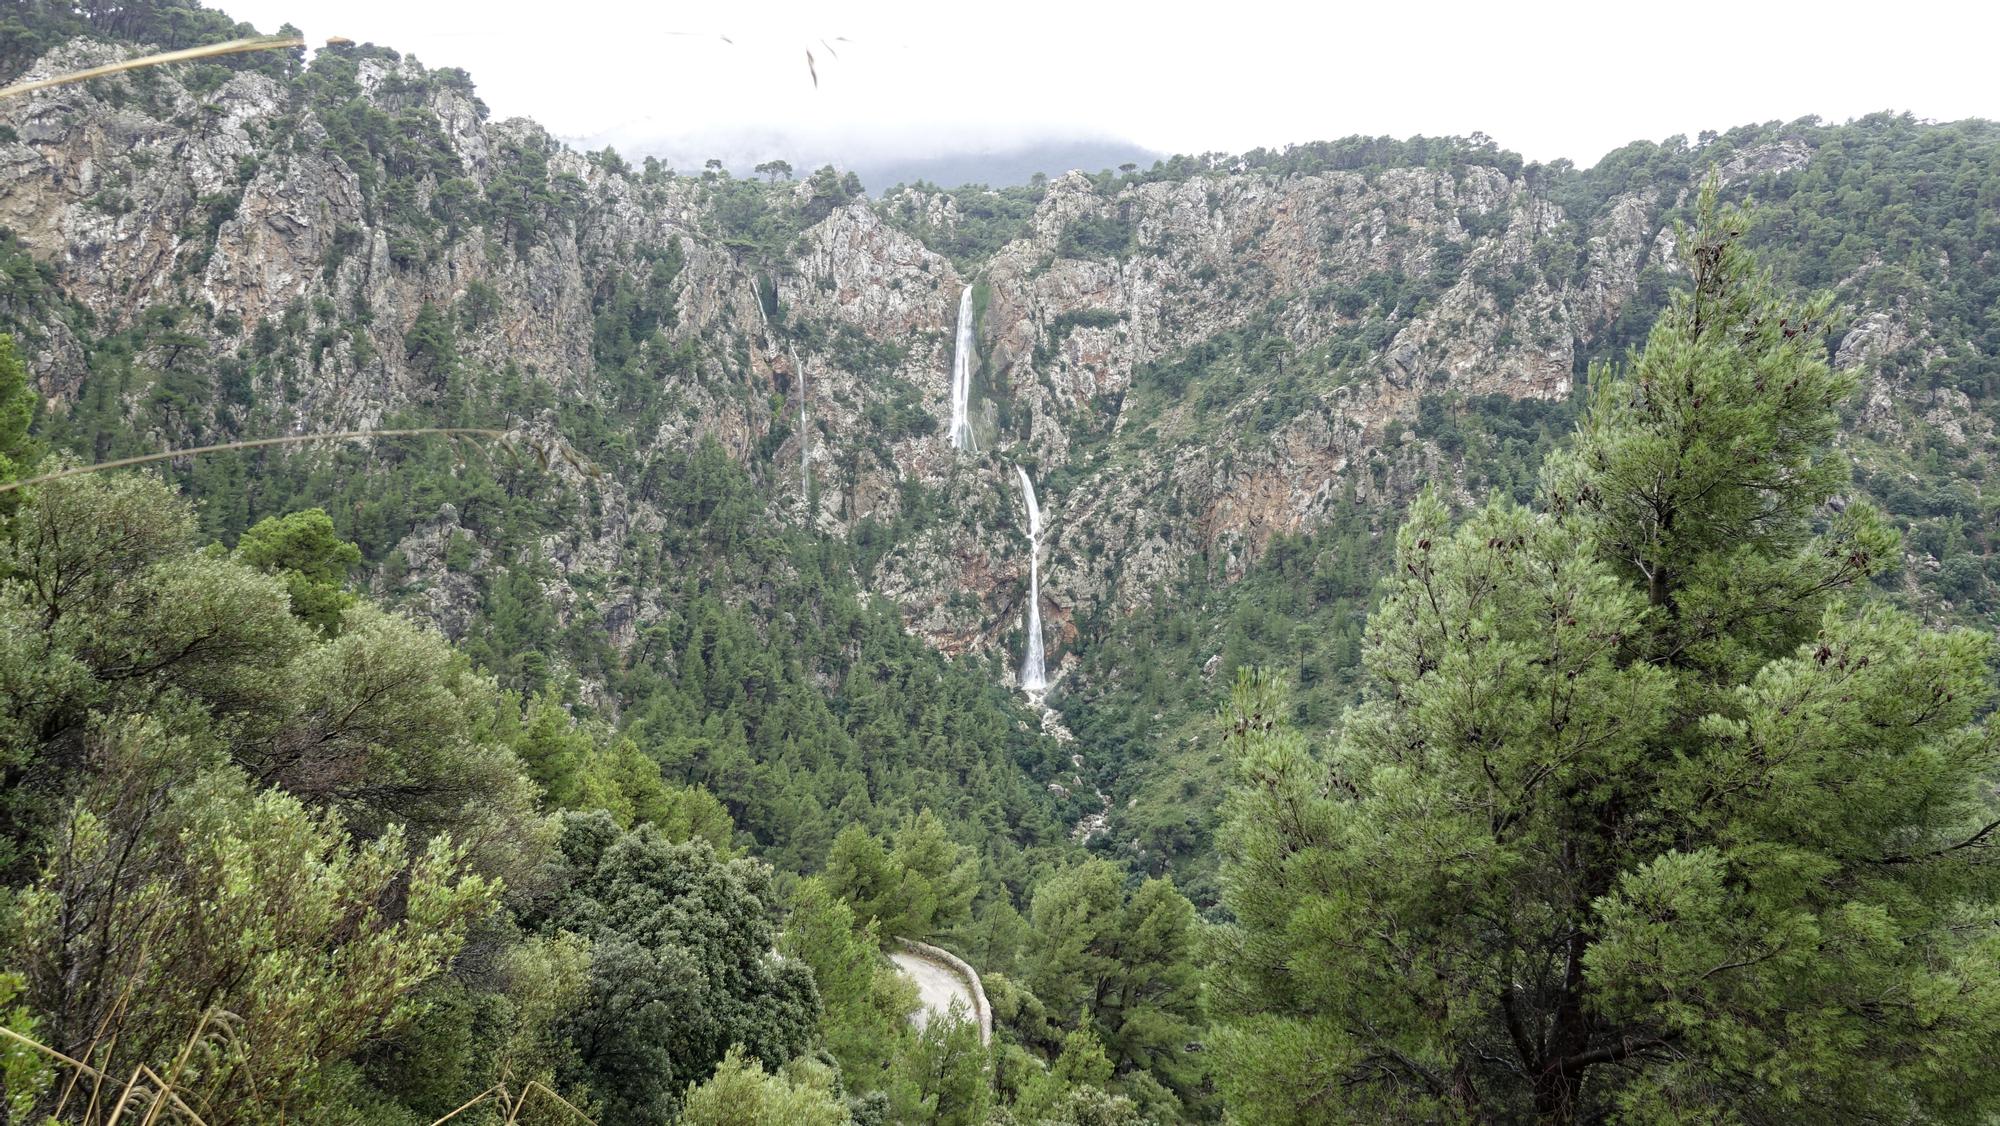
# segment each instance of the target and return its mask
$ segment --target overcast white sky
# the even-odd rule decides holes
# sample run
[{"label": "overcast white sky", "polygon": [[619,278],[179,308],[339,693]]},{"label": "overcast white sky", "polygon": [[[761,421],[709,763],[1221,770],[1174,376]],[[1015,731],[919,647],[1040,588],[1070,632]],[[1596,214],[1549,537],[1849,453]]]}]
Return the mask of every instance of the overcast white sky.
[{"label": "overcast white sky", "polygon": [[[429,64],[469,69],[496,116],[530,115],[561,136],[614,138],[630,156],[655,141],[780,136],[856,155],[956,150],[1045,135],[1121,138],[1163,152],[1233,151],[1355,134],[1484,133],[1532,159],[1570,158],[1585,165],[1626,141],[1813,114],[1835,121],[1885,108],[1929,118],[2000,117],[2000,83],[1993,80],[2000,7],[1986,0],[1860,4],[1690,0],[1674,3],[1328,3],[1116,4],[1071,0],[843,4],[836,0],[741,3],[639,3],[614,0],[209,0],[266,32],[289,20],[316,43],[333,34],[393,46]],[[817,90],[805,69],[808,48],[819,62]]]}]

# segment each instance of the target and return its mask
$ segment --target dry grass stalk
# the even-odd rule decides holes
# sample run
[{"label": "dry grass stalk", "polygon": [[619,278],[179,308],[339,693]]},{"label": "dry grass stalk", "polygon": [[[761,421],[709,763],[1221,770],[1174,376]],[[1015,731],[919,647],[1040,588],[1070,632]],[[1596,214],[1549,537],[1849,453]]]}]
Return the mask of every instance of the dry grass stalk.
[{"label": "dry grass stalk", "polygon": [[0,98],[19,96],[39,90],[148,67],[240,53],[305,47],[305,41],[299,36],[259,36],[136,58],[57,76],[20,83],[0,89]]},{"label": "dry grass stalk", "polygon": [[506,1113],[503,1126],[515,1126],[531,1095],[540,1094],[547,1100],[552,1100],[585,1126],[595,1126],[594,1122],[573,1104],[540,1082],[530,1080],[521,1090],[518,1096],[511,1093],[505,1082],[496,1083],[434,1122],[430,1126],[441,1126],[465,1112],[483,1104],[497,1099]]},{"label": "dry grass stalk", "polygon": [[516,433],[491,428],[429,427],[423,428],[367,430],[321,433],[239,441],[165,451],[65,469],[13,482],[0,483],[0,494],[58,479],[198,455],[316,442],[431,435],[492,440],[510,448],[517,442],[535,456],[545,470],[553,460],[559,460],[587,476],[597,476],[597,469],[581,460],[565,443],[520,438]]},{"label": "dry grass stalk", "polygon": [[[158,1122],[161,1109],[169,1107],[177,1119],[196,1126],[207,1126],[205,1120],[188,1105],[172,1087],[148,1066],[141,1064],[123,1084],[118,1100],[101,1126],[118,1126],[128,1106],[136,1104],[147,1108],[146,1123]],[[0,1035],[24,1045],[98,1081],[109,1078],[104,1071],[1,1025]],[[86,1116],[85,1123],[94,1122],[93,1118]]]},{"label": "dry grass stalk", "polygon": [[[87,1126],[116,1126],[129,1121],[126,1113],[144,1111],[136,1126],[155,1126],[172,1120],[194,1126],[208,1126],[206,1120],[183,1099],[174,1082],[197,1044],[206,1036],[211,1022],[226,1025],[230,1014],[211,1010],[196,1027],[164,1078],[145,1063],[137,1066],[121,1087],[108,1116],[99,1120],[95,1093],[81,1121]],[[529,1081],[515,1094],[504,1081],[495,1084],[431,1124],[441,1126],[469,1110],[497,1100],[505,1113],[504,1124],[516,1126],[531,1097],[539,1095],[545,1103],[550,1101],[584,1126],[596,1126],[593,1120],[557,1092],[538,1081]],[[103,1070],[2,1025],[0,1035],[28,1047],[71,1069],[76,1076],[90,1076],[96,1086],[109,1077]]]},{"label": "dry grass stalk", "polygon": [[[137,980],[128,980],[118,998],[101,1018],[90,1040],[81,1053],[83,1060],[89,1060],[96,1054],[98,1046],[113,1023],[120,1019],[131,998]],[[96,1113],[102,1093],[102,1072],[94,1069],[90,1072],[91,1092],[84,1119],[89,1122]],[[86,1072],[73,1069],[65,1082],[54,1112],[59,1119],[79,1081],[85,1076]],[[114,1036],[105,1047],[104,1059],[109,1059],[115,1052],[118,1037]]]}]

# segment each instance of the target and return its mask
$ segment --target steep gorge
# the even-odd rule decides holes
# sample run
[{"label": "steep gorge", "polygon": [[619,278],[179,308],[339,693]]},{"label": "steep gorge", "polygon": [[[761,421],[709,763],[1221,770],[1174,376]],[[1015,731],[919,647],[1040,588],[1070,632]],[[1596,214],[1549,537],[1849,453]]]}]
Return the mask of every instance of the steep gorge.
[{"label": "steep gorge", "polygon": [[[1280,544],[1342,524],[1378,536],[1426,482],[1459,499],[1532,484],[1506,474],[1528,460],[1499,439],[1466,441],[1487,407],[1520,402],[1559,420],[1589,363],[1631,343],[1674,280],[1674,219],[1699,173],[1713,165],[1730,192],[1784,200],[1814,177],[1839,179],[1859,150],[1959,144],[1961,166],[1911,190],[1992,214],[1994,183],[1966,172],[2000,146],[1990,126],[1877,122],[1749,128],[1693,147],[1655,146],[1587,173],[1529,165],[1475,141],[1385,154],[1208,159],[1123,178],[1072,173],[1048,181],[1014,230],[963,253],[981,193],[905,187],[872,201],[831,171],[777,186],[628,166],[615,155],[568,152],[530,121],[488,122],[467,77],[371,47],[339,47],[286,76],[221,65],[66,87],[0,106],[0,222],[16,236],[0,320],[25,338],[51,433],[86,456],[415,420],[500,426],[570,443],[580,461],[550,466],[546,521],[474,520],[463,497],[372,515],[359,500],[332,515],[368,551],[375,591],[462,636],[480,631],[505,575],[526,575],[548,618],[547,660],[580,678],[579,698],[615,716],[622,704],[605,669],[629,662],[670,609],[667,591],[716,561],[662,546],[676,515],[665,473],[710,438],[755,481],[746,544],[773,529],[851,545],[838,566],[925,643],[946,654],[1011,660],[1023,619],[1046,623],[1051,667],[1079,671],[1091,644],[1196,592],[1216,606]],[[1958,588],[1914,581],[1906,593],[1939,614],[1992,612],[1996,557],[1981,531],[1995,417],[1994,244],[1969,256],[1922,223],[1880,236],[1854,216],[1883,202],[1834,196],[1863,241],[1854,269],[1828,279],[1853,311],[1836,358],[1868,373],[1851,442],[1879,455],[1869,491],[1925,493],[1910,521],[1959,520],[1949,551],[1978,561]],[[422,459],[379,449],[273,455],[233,470],[183,464],[174,473],[200,499],[240,486],[247,500],[206,510],[220,536],[305,493],[259,487],[270,466],[302,482],[388,480]],[[1013,501],[1015,464],[1032,473],[1061,514],[1041,542],[1041,604],[1028,613],[1029,563]],[[953,358],[964,307],[976,328],[967,419],[976,453],[953,448]],[[718,595],[780,616],[769,562],[714,584]],[[30,75],[76,69],[133,49],[78,41],[36,61]],[[1092,706],[1123,708],[1118,668],[1090,668],[1076,686]],[[1134,770],[1114,798],[1138,798],[1166,735],[1109,763]],[[1950,556],[1916,542],[1913,575],[1941,574]],[[1967,450],[1949,470],[1920,476],[1908,467]]]}]

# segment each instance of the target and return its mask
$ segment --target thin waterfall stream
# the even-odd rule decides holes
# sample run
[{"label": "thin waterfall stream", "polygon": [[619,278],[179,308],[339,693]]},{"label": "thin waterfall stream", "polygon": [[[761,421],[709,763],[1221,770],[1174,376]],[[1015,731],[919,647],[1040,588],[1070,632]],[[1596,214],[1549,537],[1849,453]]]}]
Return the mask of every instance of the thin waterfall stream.
[{"label": "thin waterfall stream", "polygon": [[[1029,601],[1026,620],[1026,649],[1019,676],[1019,686],[1040,713],[1042,732],[1062,744],[1074,745],[1075,739],[1058,712],[1046,704],[1048,685],[1039,606],[1039,553],[1042,528],[1041,514],[1032,480],[1023,468],[1017,465],[1027,512],[1031,554]],[[1071,786],[1089,785],[1099,805],[1098,811],[1083,814],[1073,830],[1072,837],[1085,844],[1093,837],[1107,831],[1111,801],[1110,796],[1088,781],[1084,772],[1085,762],[1081,753],[1072,751],[1070,761],[1074,771],[1068,784],[1051,782],[1051,788],[1067,794]]]},{"label": "thin waterfall stream", "polygon": [[973,451],[976,445],[969,417],[969,406],[974,346],[973,301],[973,287],[967,284],[962,290],[958,313],[951,385],[951,417],[948,440],[954,449]]},{"label": "thin waterfall stream", "polygon": [[1028,517],[1028,524],[1031,552],[1031,584],[1027,620],[1027,646],[1020,673],[1019,684],[1022,690],[1031,694],[1046,691],[1047,685],[1039,604],[1039,542],[1041,531],[1041,517],[1033,485],[1024,468],[1016,466],[1023,488]]}]

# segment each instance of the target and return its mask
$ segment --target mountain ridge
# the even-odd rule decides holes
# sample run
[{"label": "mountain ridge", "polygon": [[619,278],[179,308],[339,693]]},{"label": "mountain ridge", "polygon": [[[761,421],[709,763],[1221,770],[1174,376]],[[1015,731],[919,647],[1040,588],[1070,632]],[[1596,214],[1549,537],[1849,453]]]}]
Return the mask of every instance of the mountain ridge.
[{"label": "mountain ridge", "polygon": [[[12,302],[60,444],[103,452],[401,419],[494,422],[571,440],[604,474],[554,470],[566,520],[551,524],[520,505],[367,496],[403,470],[382,455],[258,459],[259,473],[296,482],[208,512],[224,538],[344,464],[336,522],[364,547],[377,593],[465,636],[491,631],[507,573],[537,574],[530,601],[566,639],[545,655],[581,678],[580,699],[618,715],[617,668],[672,612],[641,544],[669,522],[657,468],[712,440],[747,472],[763,510],[743,523],[848,541],[853,580],[938,651],[1014,662],[1028,574],[1007,461],[1033,470],[1050,508],[1042,616],[1071,687],[1069,724],[1087,737],[1117,675],[1079,657],[1189,588],[1219,591],[1255,572],[1274,543],[1362,525],[1373,543],[1421,483],[1446,483],[1462,502],[1517,478],[1592,361],[1631,344],[1675,282],[1673,223],[1702,167],[1715,166],[1729,193],[1781,194],[1864,153],[1965,146],[1959,180],[1993,138],[1986,123],[1924,126],[1904,118],[1744,127],[1695,146],[1633,144],[1586,171],[1526,164],[1486,140],[1357,138],[999,190],[908,188],[868,201],[830,171],[779,184],[633,168],[614,155],[571,153],[529,121],[487,122],[464,74],[427,70],[378,47],[330,48],[288,77],[228,66],[61,91],[2,108],[0,220],[18,233],[42,297]],[[1858,309],[1836,357],[1870,373],[1856,438],[1894,450],[1971,444],[1991,431],[1991,364],[1977,316],[1931,308],[1935,284],[1860,243],[1837,284]],[[975,415],[987,454],[962,460],[942,440],[956,299],[968,282],[980,289]],[[1541,437],[1466,444],[1510,403],[1544,403]],[[1976,560],[1957,580],[1975,606],[1991,606],[1992,549],[1961,534],[1937,545]],[[243,469],[195,464],[175,473],[198,497],[244,482]],[[1992,506],[1968,471],[1969,500],[1904,512],[1927,527]],[[36,73],[107,59],[118,50],[76,43],[36,63]],[[490,641],[502,675],[528,687],[516,636]],[[1990,289],[1994,263],[1976,253],[1953,266]],[[1916,247],[1948,235],[1906,224],[1887,235]],[[1884,183],[1922,203],[1921,179],[1896,171]],[[1117,804],[1151,790],[1137,759]],[[1948,613],[1931,583],[1907,591]]]}]

